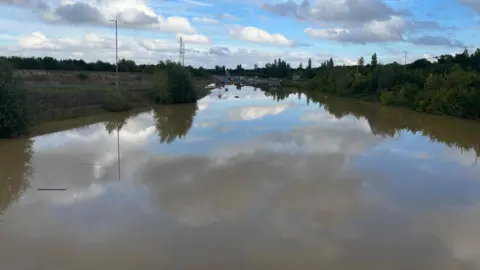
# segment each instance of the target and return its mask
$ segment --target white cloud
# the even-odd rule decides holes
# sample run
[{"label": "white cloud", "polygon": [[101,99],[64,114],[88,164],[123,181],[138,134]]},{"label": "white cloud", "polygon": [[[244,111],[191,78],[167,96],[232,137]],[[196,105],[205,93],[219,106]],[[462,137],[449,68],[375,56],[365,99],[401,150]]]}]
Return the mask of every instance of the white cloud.
[{"label": "white cloud", "polygon": [[210,42],[209,38],[203,35],[197,34],[178,34],[176,35],[177,39],[181,39],[179,38],[182,37],[184,42],[187,43],[205,44],[209,44]]},{"label": "white cloud", "polygon": [[218,20],[212,19],[213,18],[203,17],[195,17],[191,19],[193,20],[192,21],[197,23],[212,24],[217,24],[219,23]]},{"label": "white cloud", "polygon": [[264,30],[254,27],[249,26],[247,27],[232,27],[229,32],[230,36],[239,39],[253,42],[262,43],[267,43],[280,45],[293,46],[294,42],[285,37],[284,35],[277,33],[270,34]]},{"label": "white cloud", "polygon": [[406,29],[407,25],[403,18],[397,16],[393,16],[386,20],[381,21],[377,20],[373,20],[364,24],[360,27],[346,28],[328,28],[320,29],[306,28],[305,33],[315,38],[321,39],[342,41],[344,42],[359,43],[363,44],[371,42],[394,41],[400,41],[404,39],[403,34]]},{"label": "white cloud", "polygon": [[224,13],[219,16],[223,19],[228,19],[232,20],[237,18],[235,16],[228,13]]},{"label": "white cloud", "polygon": [[79,25],[101,25],[106,26],[112,24],[111,20],[117,19],[119,27],[132,28],[144,28],[167,32],[176,32],[193,33],[194,29],[186,18],[177,16],[165,17],[155,12],[148,4],[147,0],[118,0],[114,1],[102,0],[95,1],[91,0],[75,0],[71,1],[62,1],[57,5],[50,5],[50,2],[46,3],[41,2],[35,3],[27,1],[13,1],[9,4],[32,10],[42,19],[49,22]]},{"label": "white cloud", "polygon": [[153,39],[147,39],[139,41],[140,46],[144,48],[145,50],[150,51],[173,51],[179,48],[179,47],[178,43],[170,40]]},{"label": "white cloud", "polygon": [[290,16],[301,20],[327,22],[363,22],[373,20],[383,20],[398,13],[393,10],[381,0],[319,0],[312,4],[310,0],[303,0],[300,5],[291,0],[288,0],[284,2],[273,4],[264,4],[262,8],[280,16]]},{"label": "white cloud", "polygon": [[[81,38],[69,38],[69,37],[54,39],[48,37],[42,33],[37,31],[25,36],[18,38],[18,49],[23,50],[27,49],[34,50],[49,50],[62,51],[76,49],[111,49],[115,48],[115,42],[114,38],[110,37],[102,37],[92,33],[87,33]],[[119,43],[119,48],[122,49],[124,48],[126,44],[122,42]]]},{"label": "white cloud", "polygon": [[194,5],[199,6],[205,7],[209,7],[213,6],[213,4],[201,1],[191,0],[183,0],[183,2]]},{"label": "white cloud", "polygon": [[39,32],[35,32],[28,36],[22,37],[18,40],[18,45],[23,49],[54,49],[58,48],[58,45],[51,43],[46,36]]},{"label": "white cloud", "polygon": [[[49,56],[60,59],[72,58],[93,62],[98,60],[112,62],[115,58],[115,37],[111,35],[103,35],[91,33],[67,36],[60,38],[55,38],[42,32],[35,32],[24,36],[15,37],[17,44],[0,46],[5,55],[10,55],[30,57],[38,57]],[[211,48],[202,35],[193,35],[183,34],[190,40],[187,44],[186,64],[194,66],[213,67],[217,65],[225,65],[230,68],[240,64],[245,67],[253,67],[256,63],[260,66],[279,58],[284,59],[293,66],[297,66],[301,62],[305,63],[313,55],[307,52],[287,51],[281,48],[268,48],[260,50],[213,45]],[[141,38],[132,36],[120,35],[119,40],[119,57],[133,59],[136,63],[155,63],[161,60],[178,60],[179,41],[175,38],[169,39],[159,39]],[[329,53],[322,54],[318,53],[314,56],[314,63],[318,64],[333,56]],[[354,63],[346,58],[334,57],[335,63],[342,64]]]}]

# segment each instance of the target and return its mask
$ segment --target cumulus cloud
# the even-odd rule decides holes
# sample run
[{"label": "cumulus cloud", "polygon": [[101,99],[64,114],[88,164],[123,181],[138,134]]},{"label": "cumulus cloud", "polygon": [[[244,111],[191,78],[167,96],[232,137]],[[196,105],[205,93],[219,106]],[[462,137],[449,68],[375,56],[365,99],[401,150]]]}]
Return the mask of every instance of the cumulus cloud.
[{"label": "cumulus cloud", "polygon": [[217,24],[219,23],[218,20],[206,17],[193,17],[192,20],[193,22],[207,24]]},{"label": "cumulus cloud", "polygon": [[282,16],[290,16],[298,19],[311,21],[346,22],[358,22],[374,20],[384,20],[389,18],[390,16],[400,14],[387,6],[383,1],[377,0],[319,0],[313,4],[308,0],[303,0],[302,3],[298,4],[292,0],[286,0],[288,1],[276,4],[264,4],[262,8],[275,14]]},{"label": "cumulus cloud", "polygon": [[365,23],[363,26],[354,28],[332,28],[320,29],[306,28],[304,32],[315,38],[322,39],[364,44],[371,42],[394,41],[399,41],[403,40],[403,34],[407,25],[404,19],[397,16],[393,16],[387,20],[381,21],[375,20]]},{"label": "cumulus cloud", "polygon": [[193,33],[194,29],[186,18],[176,16],[164,17],[158,14],[150,8],[145,0],[121,0],[115,1],[103,0],[91,1],[87,0],[63,1],[57,6],[49,6],[43,2],[35,2],[31,0],[1,0],[5,3],[33,10],[44,20],[53,23],[96,25],[111,25],[114,19],[118,20],[119,27],[136,28],[144,28],[167,32],[174,32]]},{"label": "cumulus cloud", "polygon": [[154,39],[147,39],[139,41],[139,45],[143,48],[148,51],[173,51],[178,49],[179,47],[178,43],[170,40]]},{"label": "cumulus cloud", "polygon": [[7,4],[25,8],[29,8],[42,9],[49,7],[48,6],[44,1],[32,0],[0,0],[0,4]]},{"label": "cumulus cloud", "polygon": [[[37,31],[25,36],[19,38],[18,43],[18,48],[22,50],[26,49],[33,50],[40,50],[44,49],[49,50],[67,50],[87,48],[94,49],[111,49],[115,48],[114,38],[108,37],[102,37],[95,34],[89,33],[85,34],[82,38],[64,38],[52,39],[48,37],[42,33]],[[119,48],[121,49],[127,45],[123,43],[119,43]]]},{"label": "cumulus cloud", "polygon": [[466,45],[465,44],[457,40],[453,40],[443,36],[430,36],[426,35],[426,36],[411,38],[408,41],[416,45],[437,46],[441,46],[458,48],[462,48]]},{"label": "cumulus cloud", "polygon": [[211,48],[210,49],[208,53],[215,56],[225,56],[229,54],[230,54],[230,50],[226,47],[220,47],[216,46]]},{"label": "cumulus cloud", "polygon": [[[17,42],[13,45],[0,45],[0,49],[7,55],[31,57],[38,57],[49,56],[60,59],[81,59],[94,62],[98,60],[112,62],[115,58],[115,37],[90,33],[80,36],[66,36],[62,38],[54,38],[42,32],[35,32],[24,36],[16,37],[8,37],[8,41]],[[187,46],[186,63],[193,66],[213,67],[217,65],[224,65],[229,68],[233,68],[240,64],[245,67],[252,67],[256,64],[262,66],[275,60],[281,58],[296,67],[300,62],[306,63],[312,57],[312,53],[293,51],[285,51],[282,47],[259,50],[244,48],[235,48],[219,45],[210,46],[206,43],[198,42],[202,40],[199,36],[187,36],[192,39],[194,37],[198,39],[196,43],[192,42],[186,42]],[[161,60],[178,60],[179,41],[175,39],[160,39],[142,38],[122,35],[119,40],[119,57],[131,59],[138,63],[155,63]],[[323,54],[319,53],[313,55],[315,63],[319,64],[333,56],[327,52]],[[345,57],[334,57],[335,63],[342,64],[354,63]]]},{"label": "cumulus cloud", "polygon": [[197,34],[178,34],[176,35],[177,39],[178,39],[182,38],[185,43],[208,44],[210,43],[210,42],[209,38],[203,35]]},{"label": "cumulus cloud", "polygon": [[49,49],[53,49],[58,48],[58,45],[54,44],[48,40],[46,36],[39,32],[35,32],[28,36],[22,37],[18,40],[18,44],[21,48],[30,49],[40,48]]},{"label": "cumulus cloud", "polygon": [[278,33],[272,33],[274,34],[269,33],[264,30],[254,27],[249,26],[247,27],[235,27],[231,28],[229,32],[230,36],[235,38],[252,42],[261,43],[267,43],[280,45],[293,46],[294,42],[283,35]]},{"label": "cumulus cloud", "polygon": [[478,14],[480,14],[480,1],[476,0],[460,0],[461,3],[467,7],[473,10]]}]

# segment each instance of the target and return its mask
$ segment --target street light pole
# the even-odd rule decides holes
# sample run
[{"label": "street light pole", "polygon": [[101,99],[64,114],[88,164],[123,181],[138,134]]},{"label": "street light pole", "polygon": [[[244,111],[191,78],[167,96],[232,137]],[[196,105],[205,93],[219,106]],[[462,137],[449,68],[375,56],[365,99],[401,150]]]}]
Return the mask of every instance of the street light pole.
[{"label": "street light pole", "polygon": [[116,20],[112,20],[110,21],[115,22],[115,35],[116,53],[116,89],[118,92],[119,83],[118,66],[118,21]]}]

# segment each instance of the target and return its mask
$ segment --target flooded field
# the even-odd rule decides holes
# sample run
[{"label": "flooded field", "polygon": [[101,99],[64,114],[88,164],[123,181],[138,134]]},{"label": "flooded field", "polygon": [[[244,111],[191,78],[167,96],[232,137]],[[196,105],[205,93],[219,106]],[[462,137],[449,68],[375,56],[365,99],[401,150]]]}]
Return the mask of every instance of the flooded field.
[{"label": "flooded field", "polygon": [[0,141],[0,269],[12,270],[205,269],[283,269],[300,270],[317,269],[340,270],[480,270],[480,165],[476,162],[480,149],[480,123],[424,114],[322,95],[291,94],[283,92],[265,92],[254,88],[229,86],[229,92],[217,89],[196,104],[159,107],[141,112],[53,123],[37,128],[29,139]]}]

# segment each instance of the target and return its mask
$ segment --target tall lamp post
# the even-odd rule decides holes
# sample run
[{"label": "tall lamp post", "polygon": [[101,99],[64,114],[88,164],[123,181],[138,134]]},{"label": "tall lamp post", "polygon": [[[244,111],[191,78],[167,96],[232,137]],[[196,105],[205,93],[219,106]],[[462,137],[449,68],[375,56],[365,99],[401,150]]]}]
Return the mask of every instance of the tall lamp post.
[{"label": "tall lamp post", "polygon": [[119,79],[118,74],[118,21],[116,20],[112,20],[110,21],[115,22],[115,38],[116,60],[116,88],[118,92],[119,83],[118,80]]},{"label": "tall lamp post", "polygon": [[[116,62],[116,90],[118,93],[119,83],[118,64],[118,22],[116,19],[110,21],[115,22],[115,42],[116,56],[115,54]],[[117,127],[117,152],[118,172],[118,180],[122,179],[121,178],[120,156],[120,150],[119,131],[120,127]]]}]

